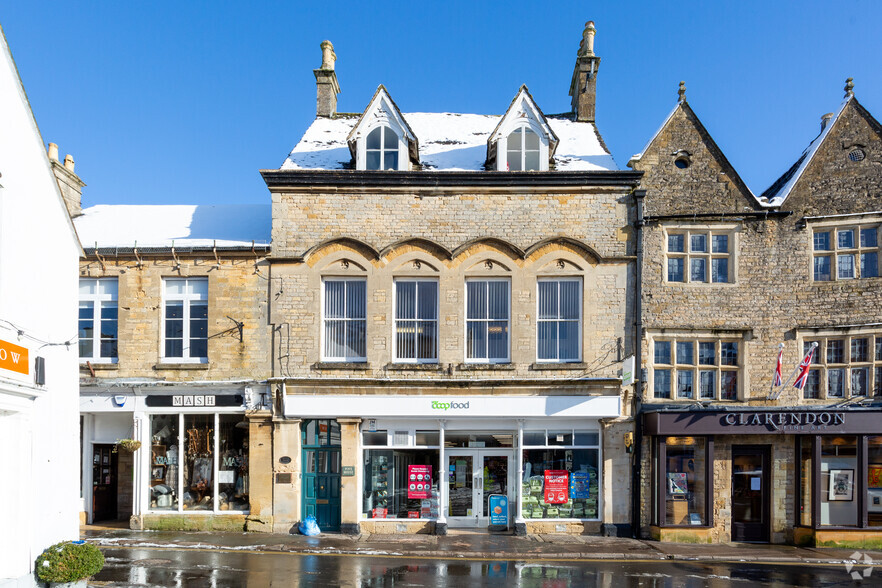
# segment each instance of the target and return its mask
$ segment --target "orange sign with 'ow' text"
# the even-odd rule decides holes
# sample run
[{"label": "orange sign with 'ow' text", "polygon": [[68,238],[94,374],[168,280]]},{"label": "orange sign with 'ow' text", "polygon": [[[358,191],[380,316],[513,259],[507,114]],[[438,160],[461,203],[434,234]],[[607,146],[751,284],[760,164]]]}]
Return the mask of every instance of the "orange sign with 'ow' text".
[{"label": "orange sign with 'ow' text", "polygon": [[0,368],[26,375],[29,373],[28,349],[2,340],[0,340]]}]

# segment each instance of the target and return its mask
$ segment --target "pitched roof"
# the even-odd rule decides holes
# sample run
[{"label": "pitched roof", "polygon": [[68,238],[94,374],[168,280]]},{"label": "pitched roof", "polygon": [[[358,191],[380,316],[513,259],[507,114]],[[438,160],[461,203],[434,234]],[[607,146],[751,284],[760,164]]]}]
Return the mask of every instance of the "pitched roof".
[{"label": "pitched roof", "polygon": [[850,92],[819,134],[808,146],[794,164],[767,189],[759,196],[760,204],[765,207],[779,207],[783,204],[814,157],[823,142],[829,134],[832,128],[850,101],[854,100],[854,96]]},{"label": "pitched roof", "polygon": [[418,137],[414,133],[410,126],[386,88],[381,84],[377,89],[368,105],[348,134],[346,138],[352,158],[356,158],[356,140],[366,126],[370,123],[370,119],[379,116],[385,116],[394,120],[395,124],[403,130],[408,141],[410,155],[415,161],[418,157],[419,149]]},{"label": "pitched roof", "polygon": [[84,246],[90,248],[122,248],[193,247],[211,247],[215,245],[219,248],[251,246],[252,242],[263,244],[269,243],[271,236],[271,204],[261,205],[223,205],[219,206],[189,205],[98,205],[87,208],[74,221]]},{"label": "pitched roof", "polygon": [[523,116],[531,118],[543,131],[549,141],[549,155],[552,159],[560,140],[551,128],[543,112],[535,102],[526,85],[521,85],[518,92],[512,100],[504,115],[500,117],[499,121],[487,140],[488,163],[495,155],[495,143],[501,137],[503,129],[510,119]]},{"label": "pitched roof", "polygon": [[[420,144],[420,158],[423,167],[436,171],[484,171],[487,140],[501,119],[500,115],[445,113],[404,113],[404,117],[410,125]],[[351,158],[347,137],[361,115],[339,115],[335,118],[316,118],[283,163],[280,169],[299,169],[328,170],[349,168]],[[573,171],[619,170],[616,163],[604,145],[594,124],[585,122],[574,122],[570,114],[564,115],[546,115],[546,120],[559,141],[554,160],[557,170]]]}]

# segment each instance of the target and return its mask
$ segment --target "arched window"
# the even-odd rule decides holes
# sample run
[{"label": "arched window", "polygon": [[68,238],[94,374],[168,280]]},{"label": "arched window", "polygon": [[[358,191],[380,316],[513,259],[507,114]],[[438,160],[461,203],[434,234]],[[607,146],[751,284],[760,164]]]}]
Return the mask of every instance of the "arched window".
[{"label": "arched window", "polygon": [[507,140],[507,162],[509,171],[519,171],[540,170],[540,141],[539,137],[533,130],[526,126],[521,126],[508,135]]},{"label": "arched window", "polygon": [[389,127],[384,125],[376,128],[369,133],[366,139],[366,159],[365,170],[398,170],[399,144],[399,139],[397,134]]}]

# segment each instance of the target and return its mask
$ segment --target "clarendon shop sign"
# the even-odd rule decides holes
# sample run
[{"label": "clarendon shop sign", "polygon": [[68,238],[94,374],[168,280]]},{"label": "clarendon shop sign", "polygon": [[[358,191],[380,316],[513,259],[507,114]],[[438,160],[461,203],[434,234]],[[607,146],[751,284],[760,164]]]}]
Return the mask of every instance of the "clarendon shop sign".
[{"label": "clarendon shop sign", "polygon": [[797,434],[830,433],[855,434],[882,433],[882,410],[837,409],[833,410],[789,410],[725,411],[705,410],[645,412],[643,418],[646,433],[652,435],[709,434]]}]

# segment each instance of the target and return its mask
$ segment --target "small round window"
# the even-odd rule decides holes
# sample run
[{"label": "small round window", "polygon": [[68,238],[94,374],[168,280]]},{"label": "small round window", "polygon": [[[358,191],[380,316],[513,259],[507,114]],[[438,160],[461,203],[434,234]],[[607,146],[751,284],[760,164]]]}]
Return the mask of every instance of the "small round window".
[{"label": "small round window", "polygon": [[856,162],[861,161],[865,159],[865,153],[861,148],[856,148],[849,152],[848,157],[851,161]]},{"label": "small round window", "polygon": [[685,157],[679,157],[681,158],[677,158],[674,162],[675,166],[680,169],[685,169],[689,167],[690,163],[690,161]]}]

